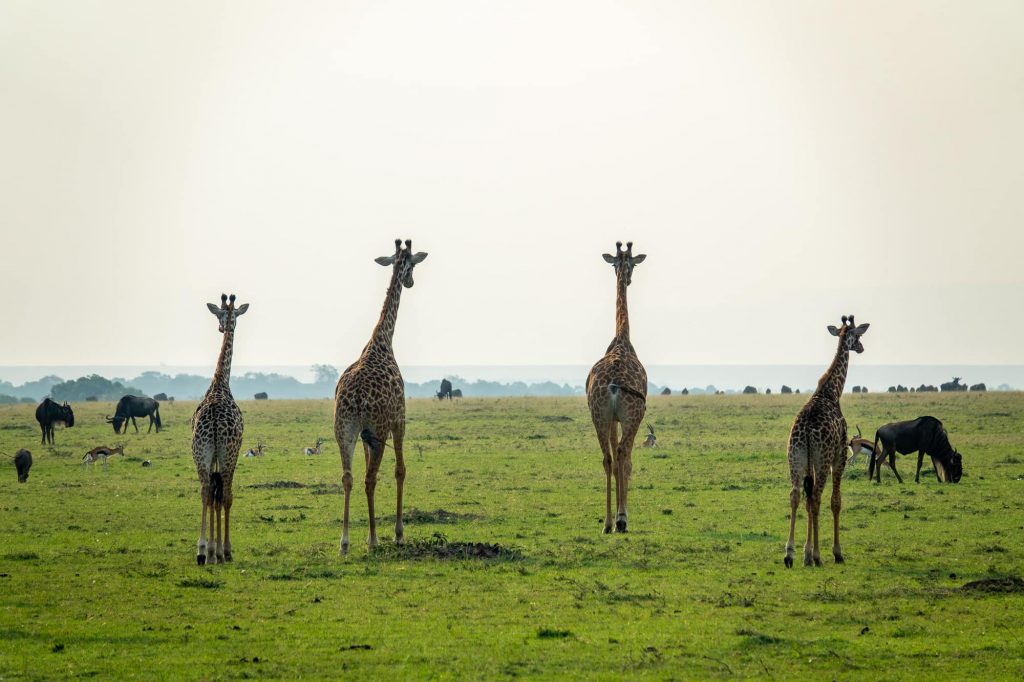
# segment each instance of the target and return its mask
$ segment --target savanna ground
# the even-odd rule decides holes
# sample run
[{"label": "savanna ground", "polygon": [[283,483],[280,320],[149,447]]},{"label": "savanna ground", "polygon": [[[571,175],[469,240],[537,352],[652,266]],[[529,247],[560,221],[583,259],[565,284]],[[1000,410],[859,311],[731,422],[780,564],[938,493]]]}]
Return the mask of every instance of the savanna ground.
[{"label": "savanna ground", "polygon": [[[892,395],[845,396],[846,419],[871,434],[880,423],[932,413],[943,420],[966,465],[960,485],[938,484],[930,470],[913,483],[914,458],[898,459],[904,486],[883,470],[881,486],[867,482],[863,459],[846,471],[842,523],[846,565],[832,563],[826,498],[822,513],[824,567],[784,569],[782,562],[789,507],[785,442],[793,418],[806,396],[650,397],[647,416],[659,432],[660,449],[635,449],[628,534],[602,535],[604,475],[584,399],[469,399],[453,404],[410,400],[406,447],[406,548],[392,544],[394,503],[393,454],[387,452],[376,492],[383,546],[368,553],[362,457],[356,457],[351,554],[338,556],[342,508],[340,461],[333,443],[331,401],[244,402],[247,447],[264,440],[266,457],[240,460],[235,479],[232,564],[197,567],[194,561],[201,506],[189,447],[192,404],[163,405],[164,432],[116,437],[103,419],[111,404],[78,403],[75,428],[58,430],[56,448],[41,447],[32,406],[0,406],[0,453],[28,446],[36,460],[27,484],[19,485],[9,459],[0,480],[0,678],[486,678],[875,678],[936,677],[1019,679],[1024,675],[1023,591],[1006,577],[1021,575],[1024,546],[1024,394]],[[125,441],[126,455],[89,468],[79,463],[88,447]],[[329,440],[320,457],[300,454],[319,435]],[[806,526],[802,508],[797,527],[798,561]],[[989,581],[984,589],[964,589],[972,581]]]}]

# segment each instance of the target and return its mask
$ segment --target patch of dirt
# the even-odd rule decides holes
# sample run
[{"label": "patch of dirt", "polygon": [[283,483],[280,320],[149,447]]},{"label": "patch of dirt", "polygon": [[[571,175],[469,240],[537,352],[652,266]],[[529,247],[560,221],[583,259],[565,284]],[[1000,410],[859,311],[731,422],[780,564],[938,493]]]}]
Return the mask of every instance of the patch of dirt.
[{"label": "patch of dirt", "polygon": [[[403,523],[440,524],[451,524],[466,520],[475,520],[482,517],[474,514],[453,512],[440,508],[434,511],[425,511],[414,508],[410,508],[403,511]],[[382,523],[393,523],[396,519],[394,514],[380,518]]]},{"label": "patch of dirt", "polygon": [[295,489],[308,487],[305,484],[294,481],[277,481],[269,483],[252,484],[245,487],[252,489]]},{"label": "patch of dirt", "polygon": [[964,591],[970,591],[986,593],[1015,593],[1024,592],[1024,580],[1015,576],[1007,576],[1009,577],[986,579],[970,582],[963,585],[960,589]]},{"label": "patch of dirt", "polygon": [[377,545],[371,555],[376,558],[403,559],[488,559],[519,560],[524,558],[520,550],[493,543],[465,542],[450,542],[442,533],[435,533],[431,538],[411,540],[400,546],[392,543]]},{"label": "patch of dirt", "polygon": [[[321,483],[310,486],[312,495],[342,495],[344,491],[341,485],[336,483],[326,484]],[[355,486],[353,486],[353,490],[355,490]]]}]

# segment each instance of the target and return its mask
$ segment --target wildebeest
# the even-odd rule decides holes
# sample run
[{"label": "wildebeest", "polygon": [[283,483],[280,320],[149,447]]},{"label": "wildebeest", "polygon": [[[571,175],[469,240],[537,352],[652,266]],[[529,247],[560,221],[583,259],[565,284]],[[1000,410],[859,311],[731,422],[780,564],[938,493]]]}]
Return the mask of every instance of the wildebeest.
[{"label": "wildebeest", "polygon": [[661,395],[666,396],[671,395],[671,389],[667,387],[661,391]]},{"label": "wildebeest", "polygon": [[154,401],[155,400],[160,401],[166,401],[168,398],[166,394],[167,393],[158,393],[153,396]]},{"label": "wildebeest", "polygon": [[756,394],[758,393],[757,388],[749,385],[743,389],[743,394]]},{"label": "wildebeest", "polygon": [[32,465],[32,457],[30,452],[25,449],[19,449],[14,457],[14,461],[16,468],[19,482],[22,483],[26,482],[29,475],[29,471]]},{"label": "wildebeest", "polygon": [[940,386],[942,392],[953,391],[967,391],[968,387],[966,384],[960,383],[960,377],[954,377],[951,382],[942,383]]},{"label": "wildebeest", "polygon": [[254,399],[257,400],[268,400],[268,393],[266,392],[259,392],[254,395]]},{"label": "wildebeest", "polygon": [[135,418],[148,416],[150,420],[147,433],[151,432],[155,423],[158,434],[162,427],[159,412],[159,403],[152,398],[127,395],[119,400],[113,417],[106,416],[106,421],[113,426],[115,433],[122,433],[122,424],[124,428],[123,432],[127,434],[127,423],[130,419],[138,434],[138,428]]},{"label": "wildebeest", "polygon": [[780,391],[780,393],[785,394],[792,394],[793,392],[792,388],[787,385],[782,385]]},{"label": "wildebeest", "polygon": [[975,384],[970,386],[970,392],[983,392],[987,390],[986,384],[982,382],[982,383]]},{"label": "wildebeest", "polygon": [[440,390],[435,394],[438,399],[442,400],[446,398],[450,400],[452,399],[452,385],[450,381],[446,379],[442,379],[440,386]]},{"label": "wildebeest", "polygon": [[915,482],[918,482],[925,454],[931,457],[937,478],[941,482],[959,482],[962,475],[962,455],[950,445],[947,433],[941,421],[931,416],[923,416],[913,420],[886,424],[876,431],[874,446],[876,457],[872,459],[869,468],[869,481],[875,473],[875,480],[880,481],[880,470],[882,462],[888,457],[888,463],[900,483],[903,482],[895,467],[895,453],[906,454],[918,452],[918,458]]},{"label": "wildebeest", "polygon": [[66,401],[61,405],[46,397],[37,408],[35,416],[42,430],[41,444],[54,443],[54,425],[61,424],[69,428],[74,426],[74,417],[73,410]]},{"label": "wildebeest", "polygon": [[461,390],[462,389],[453,389],[451,392],[451,398],[455,399],[456,398],[460,399],[463,398],[463,394]]}]

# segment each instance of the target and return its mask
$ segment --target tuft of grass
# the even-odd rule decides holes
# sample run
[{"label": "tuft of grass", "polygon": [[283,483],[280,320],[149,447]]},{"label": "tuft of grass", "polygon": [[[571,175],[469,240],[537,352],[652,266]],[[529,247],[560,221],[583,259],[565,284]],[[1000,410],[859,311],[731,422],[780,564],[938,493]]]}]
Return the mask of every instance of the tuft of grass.
[{"label": "tuft of grass", "polygon": [[186,578],[178,581],[176,586],[186,588],[218,589],[224,586],[224,581],[220,580],[203,577],[196,578]]},{"label": "tuft of grass", "polygon": [[537,637],[540,639],[564,639],[572,636],[572,632],[568,630],[545,628],[540,628],[537,632]]}]

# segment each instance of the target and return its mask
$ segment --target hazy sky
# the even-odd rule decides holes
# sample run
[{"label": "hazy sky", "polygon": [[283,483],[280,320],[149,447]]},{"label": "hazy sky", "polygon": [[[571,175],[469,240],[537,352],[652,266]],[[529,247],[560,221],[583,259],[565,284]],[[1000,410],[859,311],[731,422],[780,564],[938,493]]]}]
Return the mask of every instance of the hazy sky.
[{"label": "hazy sky", "polygon": [[226,290],[252,305],[236,332],[236,364],[348,364],[357,357],[378,315],[390,272],[372,262],[402,237],[430,255],[403,296],[394,346],[400,364],[592,364],[614,334],[614,274],[601,258],[620,238],[649,256],[634,272],[630,295],[632,338],[642,361],[649,363],[827,363],[835,343],[824,327],[848,312],[871,324],[860,363],[1020,363],[1024,318],[1024,2],[744,2],[542,1],[189,2],[5,0],[0,6],[0,364],[214,364],[219,342],[216,321],[204,306]]}]

